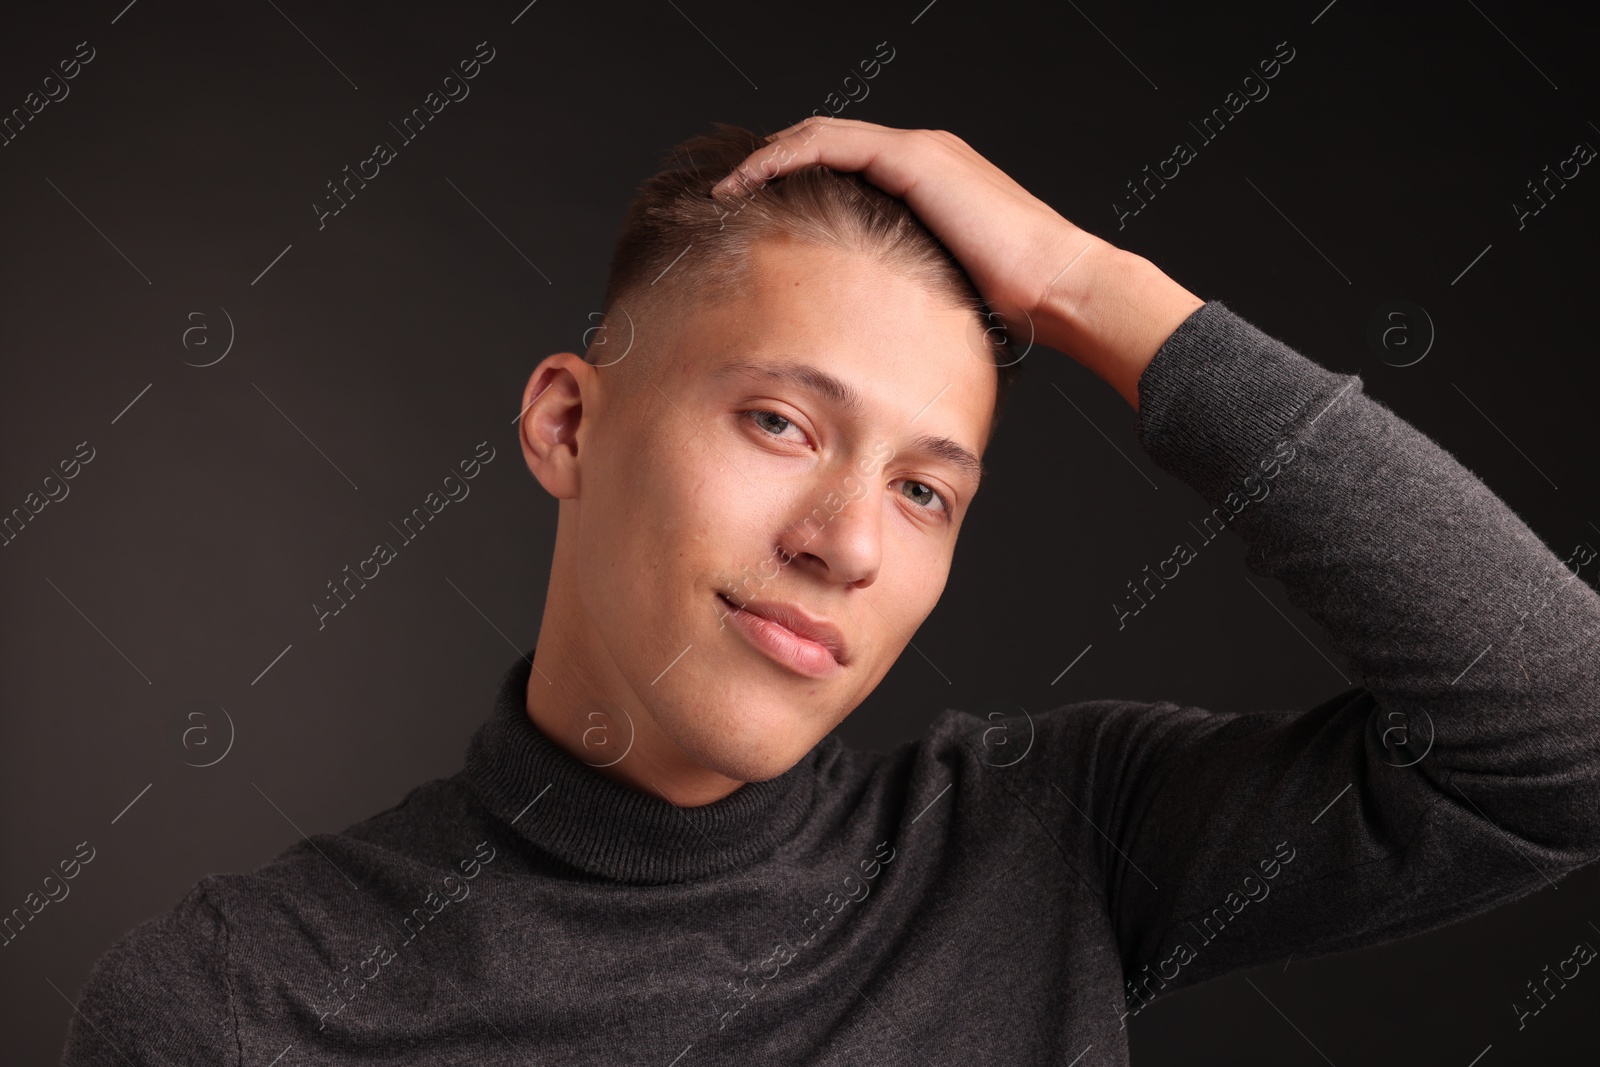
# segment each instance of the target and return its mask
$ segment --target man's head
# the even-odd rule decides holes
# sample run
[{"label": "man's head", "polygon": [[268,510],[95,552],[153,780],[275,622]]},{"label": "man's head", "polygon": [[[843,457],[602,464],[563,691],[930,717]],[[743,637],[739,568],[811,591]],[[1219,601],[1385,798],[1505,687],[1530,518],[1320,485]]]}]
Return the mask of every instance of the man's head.
[{"label": "man's head", "polygon": [[[947,580],[958,530],[972,501],[1002,390],[1016,372],[963,272],[903,204],[856,176],[811,167],[733,197],[711,200],[708,189],[764,142],[750,131],[719,125],[717,133],[688,140],[634,198],[617,245],[601,331],[582,360],[571,352],[546,358],[528,382],[521,424],[525,459],[544,487],[561,501],[554,563],[529,700],[530,714],[558,743],[617,777],[695,804],[787,770],[873,690],[935,605]],[[831,625],[837,658],[759,618],[788,611]]]}]

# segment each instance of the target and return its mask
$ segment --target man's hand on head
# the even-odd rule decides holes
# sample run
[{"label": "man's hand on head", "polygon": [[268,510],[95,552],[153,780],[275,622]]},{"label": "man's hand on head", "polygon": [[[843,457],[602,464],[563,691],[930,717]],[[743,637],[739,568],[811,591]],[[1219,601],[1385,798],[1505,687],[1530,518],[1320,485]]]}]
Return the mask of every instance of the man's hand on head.
[{"label": "man's hand on head", "polygon": [[1013,336],[1030,336],[1073,357],[1105,380],[1136,409],[1138,377],[1174,329],[1204,302],[1145,260],[1083,230],[1033,195],[954,134],[940,130],[901,130],[858,120],[814,116],[773,134],[712,192],[732,199],[772,178],[814,164],[861,175],[889,194],[903,199],[958,260],[990,307],[1004,318]]}]

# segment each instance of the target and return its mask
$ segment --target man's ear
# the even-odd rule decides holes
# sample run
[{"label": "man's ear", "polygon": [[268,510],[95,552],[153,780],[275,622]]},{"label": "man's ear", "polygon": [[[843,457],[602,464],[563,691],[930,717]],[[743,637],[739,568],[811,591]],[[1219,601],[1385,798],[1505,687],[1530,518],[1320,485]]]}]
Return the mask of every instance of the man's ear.
[{"label": "man's ear", "polygon": [[559,499],[577,498],[581,487],[579,447],[586,425],[583,421],[585,393],[594,401],[598,399],[596,369],[574,352],[562,352],[546,357],[534,371],[525,388],[519,434],[523,455],[530,470],[549,493]]}]

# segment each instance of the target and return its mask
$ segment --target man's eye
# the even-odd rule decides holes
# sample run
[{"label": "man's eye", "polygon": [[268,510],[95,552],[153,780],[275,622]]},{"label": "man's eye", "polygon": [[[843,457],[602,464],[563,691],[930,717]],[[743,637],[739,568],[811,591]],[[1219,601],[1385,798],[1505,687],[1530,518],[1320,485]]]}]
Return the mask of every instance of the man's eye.
[{"label": "man's eye", "polygon": [[[913,492],[905,495],[915,503],[919,509],[940,515],[946,523],[953,521],[953,514],[947,500],[936,489],[924,483],[906,479],[901,481],[902,487],[912,487]],[[741,414],[771,436],[781,437],[788,428],[800,429],[790,420],[778,413],[767,409],[754,409]],[[805,438],[804,431],[800,430],[801,440]]]},{"label": "man's eye", "polygon": [[[746,417],[771,435],[781,437],[786,429],[793,427],[798,429],[792,421],[773,411],[760,409],[749,411],[744,413]],[[801,430],[801,439],[804,440],[804,432]],[[774,428],[773,423],[779,424]]]},{"label": "man's eye", "polygon": [[[925,492],[928,496],[906,494],[911,499],[919,504],[925,510],[936,512],[942,511],[948,521],[950,514],[948,503],[939,492],[926,484],[907,479],[902,482],[902,486],[914,487]],[[938,508],[923,506],[923,502],[930,499],[938,500]]]}]

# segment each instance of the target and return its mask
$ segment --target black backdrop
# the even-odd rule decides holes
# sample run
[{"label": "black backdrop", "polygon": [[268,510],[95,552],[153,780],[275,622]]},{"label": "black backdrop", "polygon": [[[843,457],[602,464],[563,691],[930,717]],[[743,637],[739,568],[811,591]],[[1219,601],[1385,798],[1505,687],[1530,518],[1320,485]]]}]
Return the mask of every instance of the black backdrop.
[{"label": "black backdrop", "polygon": [[[90,963],[127,928],[168,908],[206,872],[253,869],[306,833],[335,830],[394,803],[412,784],[453,773],[502,673],[537,634],[557,510],[522,465],[512,424],[527,374],[549,352],[583,347],[624,202],[667,146],[719,119],[770,131],[844,99],[845,78],[884,41],[895,57],[841,116],[954,131],[1059,210],[1342,373],[1435,438],[1505,498],[1559,554],[1600,539],[1593,442],[1592,251],[1600,182],[1585,165],[1537,214],[1517,217],[1526,182],[1599,140],[1591,37],[1571,9],[1483,0],[1404,10],[1366,0],[1272,4],[811,3],[767,9],[715,0],[325,6],[291,0],[222,5],[116,0],[10,9],[0,40],[0,110],[59,97],[6,129],[0,157],[4,283],[0,288],[0,507],[9,514],[64,460],[93,456],[1,551],[0,912],[9,912],[84,840],[95,850],[70,889],[0,950],[0,1015],[6,1063],[53,1061]],[[1219,540],[1135,627],[1118,634],[1109,602],[1204,505],[1142,455],[1124,401],[1062,354],[1035,349],[988,458],[995,474],[968,522],[945,599],[878,690],[838,731],[852,744],[881,750],[917,734],[939,709],[1008,701],[1031,709],[1097,697],[1165,698],[1219,708],[1308,707],[1345,687],[1343,662],[1277,585],[1247,577],[1237,538]],[[1521,1032],[1510,1003],[1600,917],[1592,869],[1492,915],[1381,948],[1260,970],[1223,979],[1160,1001],[1132,1021],[1136,1063],[1568,1062],[1593,1036],[1600,978],[1579,979]],[[497,451],[464,499],[323,631],[309,608],[331,580],[484,439]],[[483,41],[494,53],[470,87],[411,142],[389,131]],[[1212,142],[1190,130],[1282,42],[1295,57]],[[1121,229],[1114,203],[1181,138],[1198,154]],[[381,139],[398,152],[337,216],[313,208]],[[1398,330],[1371,344],[1374,318]]]}]

